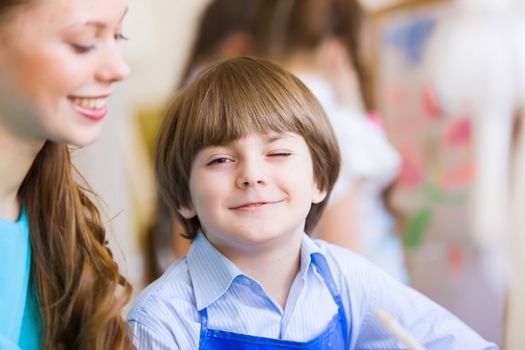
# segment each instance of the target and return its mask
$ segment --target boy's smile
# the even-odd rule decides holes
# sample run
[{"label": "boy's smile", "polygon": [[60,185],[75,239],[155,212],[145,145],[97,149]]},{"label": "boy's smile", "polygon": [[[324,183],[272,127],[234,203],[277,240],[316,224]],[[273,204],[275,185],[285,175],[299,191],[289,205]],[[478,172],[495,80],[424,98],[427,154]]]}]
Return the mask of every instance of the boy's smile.
[{"label": "boy's smile", "polygon": [[206,147],[197,154],[193,162],[189,183],[192,202],[192,208],[183,208],[179,211],[187,218],[197,215],[208,239],[220,250],[242,249],[249,246],[256,249],[258,243],[280,243],[282,239],[290,240],[290,234],[298,237],[303,233],[305,220],[312,203],[317,203],[323,200],[327,193],[319,190],[314,177],[312,161],[308,147],[302,136],[292,133],[265,135],[252,133],[227,145]]},{"label": "boy's smile", "polygon": [[268,208],[269,206],[283,202],[283,200],[275,201],[268,201],[262,200],[260,201],[248,201],[242,204],[231,207],[232,210],[246,211],[248,212],[257,210],[262,209]]}]

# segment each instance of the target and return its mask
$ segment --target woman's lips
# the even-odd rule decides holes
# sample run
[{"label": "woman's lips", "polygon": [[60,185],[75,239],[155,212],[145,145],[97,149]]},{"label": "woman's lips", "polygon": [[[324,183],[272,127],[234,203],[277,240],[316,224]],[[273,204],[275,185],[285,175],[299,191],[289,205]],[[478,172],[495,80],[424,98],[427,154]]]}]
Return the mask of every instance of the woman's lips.
[{"label": "woman's lips", "polygon": [[107,108],[106,103],[108,95],[93,97],[81,97],[73,96],[68,98],[73,109],[83,116],[89,119],[96,121],[102,120],[106,116],[107,112]]}]

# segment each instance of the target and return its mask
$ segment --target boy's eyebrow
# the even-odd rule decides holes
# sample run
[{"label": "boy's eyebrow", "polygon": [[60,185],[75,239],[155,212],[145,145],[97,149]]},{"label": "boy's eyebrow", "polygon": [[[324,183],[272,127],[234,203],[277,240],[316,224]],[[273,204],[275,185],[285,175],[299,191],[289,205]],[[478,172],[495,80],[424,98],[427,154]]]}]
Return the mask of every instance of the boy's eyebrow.
[{"label": "boy's eyebrow", "polygon": [[290,138],[292,137],[288,134],[290,133],[282,133],[278,134],[273,134],[267,135],[265,136],[265,140],[270,143],[280,140],[284,138]]}]

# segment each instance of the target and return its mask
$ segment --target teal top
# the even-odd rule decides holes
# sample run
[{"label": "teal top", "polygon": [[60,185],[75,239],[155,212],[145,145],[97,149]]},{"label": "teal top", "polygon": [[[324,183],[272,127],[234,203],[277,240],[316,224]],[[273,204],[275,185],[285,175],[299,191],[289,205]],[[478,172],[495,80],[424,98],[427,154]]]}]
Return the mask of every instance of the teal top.
[{"label": "teal top", "polygon": [[29,225],[26,213],[22,210],[20,217],[15,223],[0,218],[0,255],[1,259],[0,270],[0,350],[26,350],[39,349],[41,333],[41,321],[36,296],[30,284],[31,250],[29,236]]}]

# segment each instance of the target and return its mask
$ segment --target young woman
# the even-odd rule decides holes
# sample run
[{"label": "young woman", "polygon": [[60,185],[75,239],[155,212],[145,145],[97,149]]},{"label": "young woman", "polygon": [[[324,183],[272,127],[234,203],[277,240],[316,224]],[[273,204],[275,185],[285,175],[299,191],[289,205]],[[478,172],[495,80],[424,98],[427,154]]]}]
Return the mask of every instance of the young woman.
[{"label": "young woman", "polygon": [[120,274],[108,248],[103,225],[98,211],[86,193],[86,185],[77,184],[67,145],[84,146],[94,141],[99,135],[101,122],[107,114],[106,100],[110,96],[112,85],[128,76],[129,68],[123,61],[119,42],[122,38],[121,24],[127,10],[123,0],[0,0],[0,257],[0,349],[119,349],[131,347],[119,312],[130,296],[130,286]]}]

